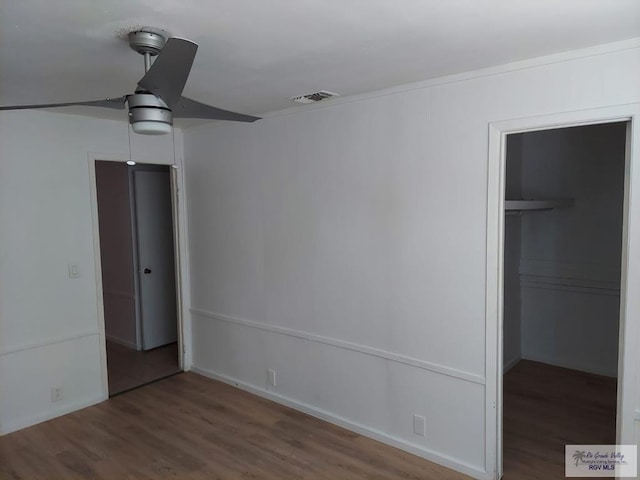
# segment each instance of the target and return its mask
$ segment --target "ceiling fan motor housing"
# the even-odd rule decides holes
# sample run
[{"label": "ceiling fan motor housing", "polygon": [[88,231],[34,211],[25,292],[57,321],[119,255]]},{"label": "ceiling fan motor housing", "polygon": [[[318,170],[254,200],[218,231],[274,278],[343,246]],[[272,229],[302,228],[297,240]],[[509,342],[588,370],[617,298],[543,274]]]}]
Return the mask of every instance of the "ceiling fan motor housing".
[{"label": "ceiling fan motor housing", "polygon": [[173,121],[172,111],[168,107],[165,102],[155,95],[148,93],[136,93],[127,97],[127,101],[129,109],[129,121],[135,133],[154,134],[164,134],[170,132]]}]

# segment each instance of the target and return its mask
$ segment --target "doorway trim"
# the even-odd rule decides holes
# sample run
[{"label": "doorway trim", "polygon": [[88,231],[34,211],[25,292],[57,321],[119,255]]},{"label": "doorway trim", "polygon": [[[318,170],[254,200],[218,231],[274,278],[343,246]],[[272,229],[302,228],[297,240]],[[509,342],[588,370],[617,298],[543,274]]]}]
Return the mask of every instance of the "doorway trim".
[{"label": "doorway trim", "polygon": [[[189,291],[188,279],[189,279],[188,261],[186,245],[186,204],[183,192],[184,179],[183,170],[180,159],[176,159],[176,165],[160,158],[153,160],[132,158],[138,164],[164,165],[169,166],[171,182],[172,204],[171,212],[173,223],[177,317],[178,341],[178,363],[181,371],[189,371],[191,367],[191,351],[188,339],[191,329],[188,301],[185,301],[185,292]],[[107,360],[106,351],[106,334],[104,310],[98,210],[96,172],[96,161],[110,161],[124,163],[131,159],[120,154],[111,154],[88,152],[88,157],[90,198],[91,208],[96,291],[97,299],[97,312],[102,384],[102,399],[109,399]]]},{"label": "doorway trim", "polygon": [[489,136],[487,194],[486,314],[485,374],[486,380],[485,397],[485,466],[488,478],[499,479],[503,472],[502,406],[503,316],[504,216],[505,175],[506,169],[506,137],[510,134],[616,122],[627,122],[624,192],[620,304],[620,313],[616,434],[617,444],[634,444],[635,421],[640,421],[640,416],[636,415],[636,397],[638,373],[640,326],[640,296],[627,293],[640,291],[640,104],[623,105],[493,122],[489,124]]}]

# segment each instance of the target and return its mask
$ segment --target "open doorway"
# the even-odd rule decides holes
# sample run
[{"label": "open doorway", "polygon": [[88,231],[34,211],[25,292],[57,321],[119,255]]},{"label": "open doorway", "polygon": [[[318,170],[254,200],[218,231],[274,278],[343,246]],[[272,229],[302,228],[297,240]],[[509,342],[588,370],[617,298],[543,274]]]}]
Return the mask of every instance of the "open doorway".
[{"label": "open doorway", "polygon": [[97,160],[95,164],[98,219],[100,247],[109,395],[114,395],[180,372],[179,324],[177,303],[176,275],[175,222],[172,204],[172,184],[170,167],[165,165],[138,164],[130,166],[123,162]]},{"label": "open doorway", "polygon": [[510,134],[506,136],[506,147],[503,291],[503,475],[504,479],[565,478],[565,445],[616,445],[617,392],[624,219],[627,121]]}]

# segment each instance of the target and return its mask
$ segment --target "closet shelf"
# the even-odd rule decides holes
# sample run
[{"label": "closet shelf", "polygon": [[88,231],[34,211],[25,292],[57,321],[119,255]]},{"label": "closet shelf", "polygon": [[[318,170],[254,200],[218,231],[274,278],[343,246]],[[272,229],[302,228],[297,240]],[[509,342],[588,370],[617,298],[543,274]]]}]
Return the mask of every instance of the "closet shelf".
[{"label": "closet shelf", "polygon": [[574,199],[548,199],[546,200],[505,200],[505,212],[509,214],[513,214],[521,212],[550,210],[556,208],[569,207],[574,204]]}]

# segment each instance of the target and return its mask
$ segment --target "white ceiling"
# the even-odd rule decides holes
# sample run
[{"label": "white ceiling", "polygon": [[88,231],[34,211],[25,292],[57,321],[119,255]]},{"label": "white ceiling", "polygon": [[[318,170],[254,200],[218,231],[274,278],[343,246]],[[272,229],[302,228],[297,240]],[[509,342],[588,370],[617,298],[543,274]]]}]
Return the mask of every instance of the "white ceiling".
[{"label": "white ceiling", "polygon": [[[504,63],[640,36],[640,1],[632,0],[139,0],[0,0],[0,101],[1,105],[98,99],[130,93],[143,73],[143,59],[129,48],[121,33],[140,25],[168,29],[172,34],[196,41],[200,46],[184,95],[199,101],[248,114],[259,114],[294,106],[289,97],[323,89],[349,95]],[[93,108],[94,115],[113,118],[115,112]]]}]

